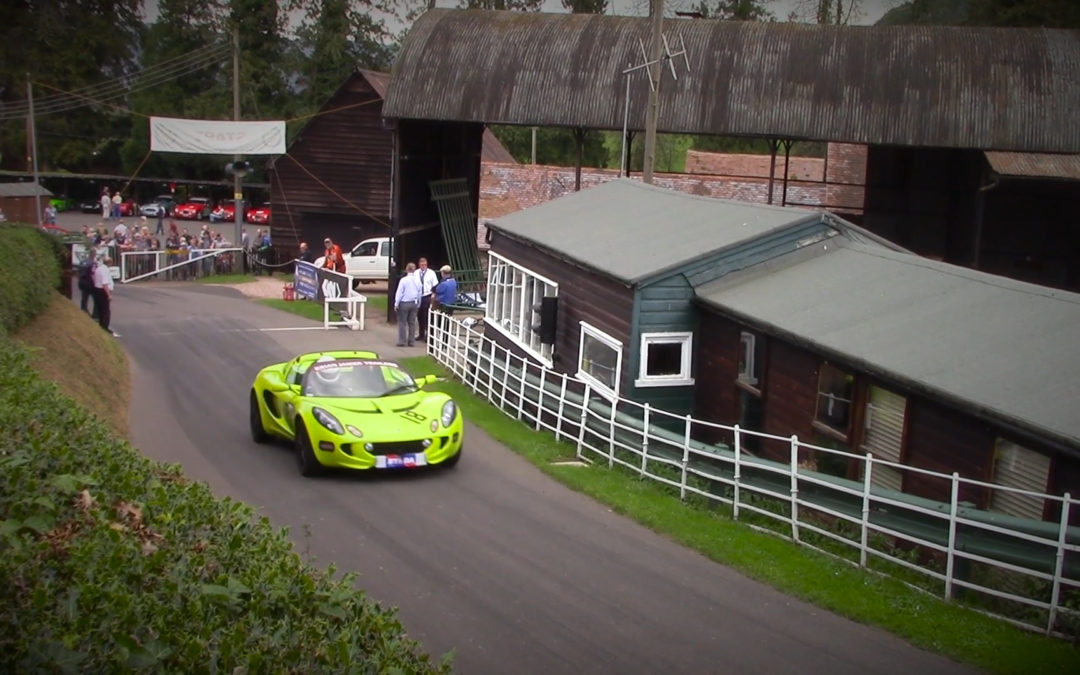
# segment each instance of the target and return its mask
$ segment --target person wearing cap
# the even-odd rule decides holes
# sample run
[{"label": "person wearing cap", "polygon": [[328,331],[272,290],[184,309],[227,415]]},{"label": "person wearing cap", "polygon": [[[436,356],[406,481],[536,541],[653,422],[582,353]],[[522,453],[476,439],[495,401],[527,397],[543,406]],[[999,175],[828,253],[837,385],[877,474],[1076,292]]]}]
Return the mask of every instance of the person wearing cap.
[{"label": "person wearing cap", "polygon": [[324,268],[345,274],[346,270],[346,264],[343,252],[340,246],[334,243],[330,237],[324,239],[325,252],[324,250]]},{"label": "person wearing cap", "polygon": [[432,292],[437,304],[438,308],[447,315],[453,315],[453,305],[456,303],[457,295],[457,283],[452,274],[452,269],[450,265],[443,265],[439,271],[441,279]]}]

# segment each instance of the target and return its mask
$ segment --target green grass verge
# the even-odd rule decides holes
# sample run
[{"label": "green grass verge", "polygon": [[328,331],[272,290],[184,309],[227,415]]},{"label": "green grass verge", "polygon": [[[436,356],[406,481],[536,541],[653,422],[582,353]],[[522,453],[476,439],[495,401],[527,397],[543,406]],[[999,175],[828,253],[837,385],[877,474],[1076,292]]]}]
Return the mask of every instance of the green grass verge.
[{"label": "green grass verge", "polygon": [[[883,628],[921,647],[994,673],[1080,672],[1080,650],[1066,642],[1030,633],[961,606],[912,590],[897,580],[864,571],[820,553],[756,531],[723,515],[720,510],[689,505],[660,484],[641,480],[627,471],[600,466],[576,467],[551,465],[575,456],[574,446],[511,418],[455,380],[446,380],[430,386],[453,395],[466,419],[537,466],[542,472],[648,527],[727,566],[778,589],[859,622]],[[448,375],[443,367],[427,356],[402,359],[402,364],[414,374]]]},{"label": "green grass verge", "polygon": [[256,278],[249,274],[217,274],[196,279],[196,283],[209,284],[239,284],[253,282]]},{"label": "green grass verge", "polygon": [[[261,304],[306,318],[322,322],[323,318],[323,304],[307,300],[286,301],[276,298],[256,300]],[[384,316],[387,309],[387,298],[382,295],[368,295],[366,314],[367,320],[371,320],[378,314]]]}]

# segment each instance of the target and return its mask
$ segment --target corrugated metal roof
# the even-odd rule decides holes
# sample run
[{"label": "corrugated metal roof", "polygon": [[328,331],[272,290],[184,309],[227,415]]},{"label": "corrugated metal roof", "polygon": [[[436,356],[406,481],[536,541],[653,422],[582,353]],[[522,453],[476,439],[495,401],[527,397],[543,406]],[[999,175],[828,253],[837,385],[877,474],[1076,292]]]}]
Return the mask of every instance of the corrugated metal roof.
[{"label": "corrugated metal roof", "polygon": [[[665,19],[664,32],[671,43],[686,45],[691,73],[677,59],[678,81],[667,71],[662,83],[659,128],[663,131],[839,141],[857,143],[1068,153],[1080,153],[1080,128],[1075,119],[1080,106],[1080,30],[922,26],[821,26],[800,24]],[[390,117],[609,129],[622,129],[625,85],[623,69],[642,62],[638,39],[649,45],[649,19],[638,17],[432,9],[410,28],[395,63],[383,113]],[[632,77],[630,128],[643,129],[648,85],[640,69]]]},{"label": "corrugated metal roof", "polygon": [[32,182],[12,182],[8,183],[0,183],[0,197],[33,197],[37,195],[44,197],[49,197],[54,194],[44,187]]},{"label": "corrugated metal roof", "polygon": [[1052,178],[1067,180],[1080,180],[1080,155],[1070,155],[1035,153],[1018,153],[989,151],[984,153],[993,171],[1002,176],[1011,177]]},{"label": "corrugated metal roof", "polygon": [[819,212],[794,208],[759,205],[690,195],[622,178],[513,213],[489,223],[489,227],[542,247],[587,267],[599,270],[627,284],[633,284],[730,246],[798,222],[822,218]]},{"label": "corrugated metal roof", "polygon": [[1076,414],[1080,393],[1080,294],[1033,285],[929,260],[908,254],[854,244],[838,246],[833,240],[824,254],[761,274],[727,277],[697,289],[703,301],[855,362],[871,372],[877,372],[971,408],[988,410],[1022,427],[1048,433],[1074,447],[1080,447],[1080,415]]}]

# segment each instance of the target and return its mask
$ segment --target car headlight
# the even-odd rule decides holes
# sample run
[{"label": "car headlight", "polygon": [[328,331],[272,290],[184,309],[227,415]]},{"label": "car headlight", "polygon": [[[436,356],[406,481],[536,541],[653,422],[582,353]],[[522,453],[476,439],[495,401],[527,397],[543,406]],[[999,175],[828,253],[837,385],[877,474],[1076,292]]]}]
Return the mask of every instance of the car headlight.
[{"label": "car headlight", "polygon": [[456,405],[453,400],[448,400],[443,405],[441,413],[441,421],[444,427],[449,427],[456,417]]},{"label": "car headlight", "polygon": [[321,408],[315,407],[312,412],[316,420],[327,429],[337,434],[342,435],[344,430],[340,422],[332,414]]},{"label": "car headlight", "polygon": [[362,438],[363,434],[361,430],[351,425],[346,425],[346,430],[358,438]]}]

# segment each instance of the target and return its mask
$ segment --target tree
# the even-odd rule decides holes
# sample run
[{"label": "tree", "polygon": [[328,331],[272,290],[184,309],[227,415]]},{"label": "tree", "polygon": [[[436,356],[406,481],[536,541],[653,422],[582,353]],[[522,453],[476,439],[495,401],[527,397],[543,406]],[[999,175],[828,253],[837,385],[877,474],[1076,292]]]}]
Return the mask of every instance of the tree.
[{"label": "tree", "polygon": [[[142,57],[143,72],[156,72],[161,68],[169,68],[174,76],[150,86],[136,78],[136,92],[132,97],[132,108],[141,114],[206,119],[232,119],[230,40],[223,28],[226,24],[226,10],[219,0],[159,0],[157,20],[146,28]],[[140,174],[181,178],[223,178],[223,164],[218,157],[194,155],[150,154],[148,124],[140,117],[123,147],[123,173],[131,174],[141,165]]]},{"label": "tree", "polygon": [[301,58],[295,69],[302,77],[298,85],[309,110],[314,110],[321,106],[358,67],[384,71],[389,69],[393,52],[386,43],[389,36],[382,23],[374,20],[370,15],[356,11],[353,4],[347,0],[326,0],[322,2],[309,1],[305,6],[306,17],[297,32]]},{"label": "tree", "polygon": [[[111,93],[110,105],[127,105],[123,97],[129,73],[134,69],[140,31],[140,0],[50,0],[18,0],[0,3],[0,114],[0,165],[7,169],[29,170],[27,76],[34,82],[35,116],[39,169],[89,170],[98,156],[118,152],[118,140],[126,136],[130,125],[126,115],[117,115],[111,107],[87,105]],[[66,93],[87,87],[91,88],[73,95]]]},{"label": "tree", "polygon": [[787,17],[791,21],[806,21],[823,25],[850,25],[862,16],[861,8],[863,0],[798,0],[795,5],[795,10]]},{"label": "tree", "polygon": [[896,25],[911,24],[1025,27],[1080,28],[1080,3],[1070,0],[913,0],[893,8],[883,16],[879,23],[883,25]]},{"label": "tree", "polygon": [[607,0],[562,0],[562,6],[572,13],[587,14],[605,14],[608,6]]},{"label": "tree", "polygon": [[[542,127],[537,129],[536,152],[536,160],[538,164],[556,166],[577,166],[577,146],[573,130],[565,128]],[[491,130],[517,161],[525,163],[530,162],[532,149],[532,126],[492,125]],[[600,132],[589,131],[584,139],[583,166],[602,167],[607,166],[609,153]]]},{"label": "tree", "polygon": [[700,0],[697,5],[693,6],[692,13],[698,14],[703,18],[739,21],[768,21],[775,20],[775,15],[765,6],[772,0],[715,0],[711,3],[706,0]]}]

